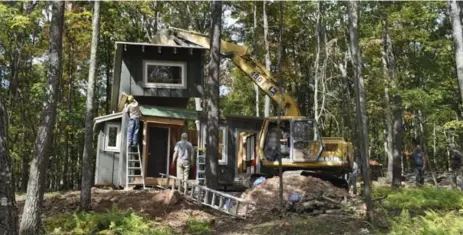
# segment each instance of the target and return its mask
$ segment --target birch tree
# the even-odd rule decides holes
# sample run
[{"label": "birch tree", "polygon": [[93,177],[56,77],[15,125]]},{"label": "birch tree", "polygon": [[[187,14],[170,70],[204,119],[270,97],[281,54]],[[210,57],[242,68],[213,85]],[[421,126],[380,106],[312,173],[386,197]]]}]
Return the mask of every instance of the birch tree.
[{"label": "birch tree", "polygon": [[[265,55],[265,65],[267,70],[270,71],[271,65],[270,53],[268,37],[268,20],[266,6],[267,4],[265,0],[263,2],[263,17],[264,31],[264,35]],[[269,96],[265,96],[264,116],[264,117],[268,117],[270,114],[270,107],[271,103],[270,98]]]},{"label": "birch tree", "polygon": [[64,11],[65,1],[54,1],[50,3],[52,16],[49,33],[49,46],[48,61],[47,82],[42,112],[34,148],[34,157],[31,163],[29,178],[28,182],[26,199],[20,226],[20,235],[34,235],[42,233],[41,208],[43,199],[45,184],[45,179],[48,162],[48,156],[51,149],[54,128],[56,119],[56,114],[59,89],[59,83],[62,73],[62,38],[64,19]]},{"label": "birch tree", "polygon": [[[253,41],[253,48],[254,54],[256,57],[257,51],[257,4],[254,0],[253,7],[253,32],[254,36]],[[253,84],[255,92],[255,102],[256,116],[259,117],[260,115],[260,100],[259,89],[260,89],[257,84]]]},{"label": "birch tree", "polygon": [[463,116],[461,113],[463,112],[462,103],[463,105],[463,32],[461,20],[461,7],[459,2],[455,0],[450,0],[448,1],[450,12],[450,19],[452,23],[453,36],[455,47],[455,56],[456,70],[459,87],[460,93],[460,116]]},{"label": "birch tree", "polygon": [[95,81],[97,66],[97,54],[100,26],[100,1],[94,1],[94,9],[92,27],[93,25],[92,41],[90,59],[90,64],[88,81],[86,109],[85,130],[85,137],[82,170],[82,181],[80,203],[81,210],[88,211],[91,206],[91,193],[93,169],[92,164],[93,154],[93,127],[95,95],[94,96],[95,85]]}]

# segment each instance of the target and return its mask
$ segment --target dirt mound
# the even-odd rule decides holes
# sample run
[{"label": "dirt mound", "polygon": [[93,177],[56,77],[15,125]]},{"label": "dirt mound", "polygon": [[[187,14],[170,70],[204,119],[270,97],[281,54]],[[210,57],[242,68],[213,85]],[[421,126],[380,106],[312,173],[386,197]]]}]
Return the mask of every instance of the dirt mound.
[{"label": "dirt mound", "polygon": [[[283,178],[283,196],[285,201],[288,201],[288,196],[298,193],[301,197],[301,201],[307,201],[323,197],[341,201],[341,199],[348,195],[346,190],[336,187],[330,183],[314,177],[297,175],[290,175]],[[247,190],[241,197],[256,205],[252,210],[261,212],[264,211],[271,211],[276,209],[280,206],[279,191],[279,177],[274,177],[264,181],[264,182],[251,189]]]},{"label": "dirt mound", "polygon": [[[174,194],[169,190],[162,191],[156,190],[132,190],[130,191],[116,190],[92,189],[92,210],[98,212],[104,212],[111,209],[113,205],[118,207],[119,209],[124,210],[131,208],[135,211],[146,215],[151,218],[162,217],[170,213],[180,211],[199,211],[199,207],[184,200],[180,195]],[[42,210],[45,216],[49,216],[64,213],[72,213],[78,210],[80,199],[80,192],[74,191],[46,197],[44,199]],[[22,200],[18,200],[17,203],[21,214],[25,202]]]}]

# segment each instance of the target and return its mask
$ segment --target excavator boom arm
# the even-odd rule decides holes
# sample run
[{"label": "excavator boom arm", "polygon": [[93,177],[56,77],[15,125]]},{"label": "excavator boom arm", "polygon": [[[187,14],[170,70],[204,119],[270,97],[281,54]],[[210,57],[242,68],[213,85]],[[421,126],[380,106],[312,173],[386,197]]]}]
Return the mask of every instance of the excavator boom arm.
[{"label": "excavator boom arm", "polygon": [[[281,87],[278,84],[271,76],[270,72],[261,64],[251,56],[247,47],[228,42],[221,40],[220,51],[223,55],[231,57],[231,59],[235,65],[248,75],[252,82],[256,84],[285,111],[285,116],[300,116],[301,114],[296,102],[292,97],[285,93],[280,92]],[[196,44],[205,48],[210,48],[210,40],[207,36],[197,33],[176,28],[170,28],[175,34],[175,36],[183,40]]]}]

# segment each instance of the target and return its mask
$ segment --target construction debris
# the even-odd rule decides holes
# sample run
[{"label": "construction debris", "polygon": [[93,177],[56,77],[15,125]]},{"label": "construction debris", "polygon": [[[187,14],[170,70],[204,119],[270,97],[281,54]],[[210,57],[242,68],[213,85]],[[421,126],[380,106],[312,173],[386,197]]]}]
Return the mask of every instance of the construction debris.
[{"label": "construction debris", "polygon": [[[313,215],[325,213],[334,213],[341,208],[341,201],[349,195],[346,190],[336,187],[330,183],[314,177],[297,175],[290,175],[283,178],[283,196],[285,200],[285,210],[289,212],[301,213],[305,213]],[[264,181],[255,187],[244,192],[241,197],[256,205],[250,209],[251,213],[273,212],[278,211],[280,207],[279,188],[279,177],[274,177]]]}]

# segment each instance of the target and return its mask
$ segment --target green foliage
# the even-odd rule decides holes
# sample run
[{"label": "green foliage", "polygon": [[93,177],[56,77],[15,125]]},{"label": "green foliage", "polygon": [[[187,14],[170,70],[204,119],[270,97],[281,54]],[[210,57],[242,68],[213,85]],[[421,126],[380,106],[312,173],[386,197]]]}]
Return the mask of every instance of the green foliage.
[{"label": "green foliage", "polygon": [[123,212],[116,207],[113,208],[105,213],[98,213],[92,212],[88,213],[84,212],[71,215],[63,215],[50,217],[45,220],[45,228],[48,233],[53,234],[89,234],[134,235],[142,234],[149,235],[169,235],[174,233],[170,228],[161,226],[156,226],[150,221],[130,210]]},{"label": "green foliage", "polygon": [[203,235],[212,234],[213,230],[210,227],[209,223],[206,221],[191,219],[192,220],[188,220],[186,226],[186,230],[189,234],[198,235]]},{"label": "green foliage", "polygon": [[443,127],[445,128],[444,129],[448,130],[452,129],[456,130],[461,131],[463,130],[463,121],[453,120],[454,121],[446,122]]},{"label": "green foliage", "polygon": [[407,210],[403,210],[401,215],[395,218],[392,223],[392,228],[389,234],[394,235],[456,235],[463,234],[463,217],[460,216],[453,212],[442,213],[433,211],[427,211],[424,216],[420,216],[412,218]]},{"label": "green foliage", "polygon": [[463,193],[458,190],[426,187],[424,188],[407,188],[395,189],[388,187],[374,189],[373,197],[379,197],[386,196],[386,198],[382,201],[384,206],[388,209],[395,210],[400,210],[404,209],[411,210],[427,210],[431,209],[438,210],[450,210],[458,208],[463,208]]}]

